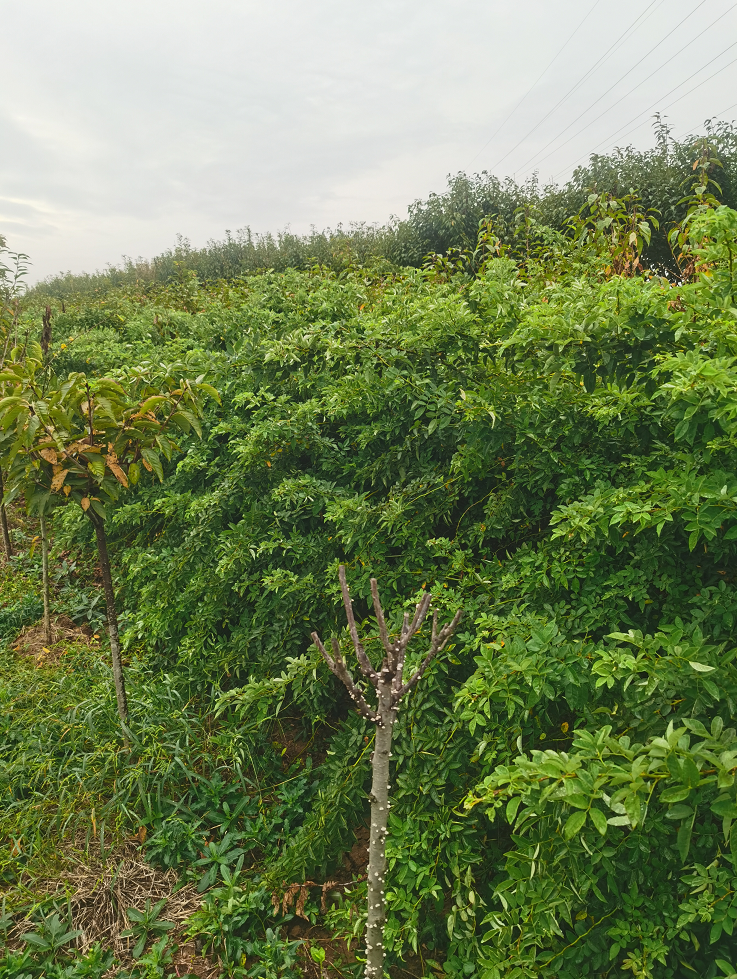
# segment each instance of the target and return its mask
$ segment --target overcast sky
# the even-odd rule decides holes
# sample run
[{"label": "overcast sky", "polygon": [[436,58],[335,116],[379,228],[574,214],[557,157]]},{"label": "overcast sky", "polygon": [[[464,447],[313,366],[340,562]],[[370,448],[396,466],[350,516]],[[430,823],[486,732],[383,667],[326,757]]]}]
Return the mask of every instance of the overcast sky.
[{"label": "overcast sky", "polygon": [[700,130],[706,117],[737,115],[737,4],[730,0],[328,0],[130,0],[123,3],[87,0],[4,0],[2,7],[2,84],[0,88],[0,229],[11,247],[31,255],[34,280],[62,270],[93,271],[126,255],[149,257],[173,245],[179,232],[197,246],[246,225],[261,232],[287,227],[299,232],[359,220],[384,222],[392,213],[403,216],[412,200],[443,189],[449,172],[485,170],[521,178],[538,168],[541,179],[564,180],[588,154],[631,142],[643,148],[652,145],[651,115],[663,110],[677,135]]}]

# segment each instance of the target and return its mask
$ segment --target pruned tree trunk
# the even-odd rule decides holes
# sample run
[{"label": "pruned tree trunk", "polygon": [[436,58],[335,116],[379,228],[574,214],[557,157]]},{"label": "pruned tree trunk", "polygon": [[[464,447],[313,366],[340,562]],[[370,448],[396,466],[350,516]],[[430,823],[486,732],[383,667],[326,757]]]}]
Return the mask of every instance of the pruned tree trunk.
[{"label": "pruned tree trunk", "polygon": [[47,358],[52,339],[52,329],[51,322],[52,314],[50,306],[46,305],[42,320],[43,328],[42,329],[41,346],[44,356]]},{"label": "pruned tree trunk", "polygon": [[392,641],[389,636],[375,579],[371,579],[373,603],[385,656],[379,671],[374,669],[359,639],[344,569],[342,564],[339,568],[339,579],[351,637],[361,672],[376,690],[377,704],[376,710],[370,707],[343,660],[339,640],[331,638],[333,655],[329,655],[317,632],[312,633],[313,640],[332,672],[342,681],[362,716],[376,725],[376,735],[372,763],[371,820],[368,873],[368,911],[366,935],[366,979],[384,979],[384,930],[386,915],[385,885],[390,787],[390,764],[393,726],[402,697],[417,684],[432,660],[444,647],[456,629],[462,614],[459,609],[452,621],[437,631],[437,613],[433,614],[430,650],[409,681],[403,684],[403,673],[408,643],[423,624],[432,601],[428,593],[417,606],[412,620],[405,614],[400,636]]},{"label": "pruned tree trunk", "polygon": [[379,977],[383,976],[383,961],[384,957],[383,940],[386,915],[385,902],[386,848],[388,828],[391,747],[396,709],[391,707],[391,677],[380,678],[377,692],[380,720],[377,724],[372,764],[371,816],[368,872],[368,914],[366,936],[367,963],[366,976]]},{"label": "pruned tree trunk", "polygon": [[6,508],[2,501],[4,494],[4,484],[3,480],[2,469],[0,469],[0,524],[2,528],[3,543],[6,559],[9,561],[12,556],[12,548],[9,531]]},{"label": "pruned tree trunk", "polygon": [[125,730],[128,718],[128,706],[120,647],[117,615],[104,521],[90,509],[87,513],[95,529],[98,554],[103,580],[107,614],[107,625],[110,642],[113,671],[119,717]]},{"label": "pruned tree trunk", "polygon": [[47,645],[51,644],[50,592],[49,567],[48,540],[45,515],[41,512],[40,517],[40,529],[42,556],[42,574],[43,594],[44,612],[43,616],[44,640]]}]

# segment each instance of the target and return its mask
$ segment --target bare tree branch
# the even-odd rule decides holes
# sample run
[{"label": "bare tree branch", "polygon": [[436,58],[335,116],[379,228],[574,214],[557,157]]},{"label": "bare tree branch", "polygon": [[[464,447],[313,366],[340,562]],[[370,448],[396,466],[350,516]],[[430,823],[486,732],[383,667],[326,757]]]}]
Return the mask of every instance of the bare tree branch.
[{"label": "bare tree branch", "polygon": [[334,657],[330,656],[317,633],[313,631],[312,636],[313,641],[319,650],[333,674],[342,681],[362,716],[373,723],[379,723],[379,715],[370,708],[363,695],[356,685],[341,656],[339,644],[336,638],[332,640]]},{"label": "bare tree branch", "polygon": [[403,616],[403,622],[402,626],[401,635],[403,641],[409,634],[409,615],[406,611]]},{"label": "bare tree branch", "polygon": [[359,639],[352,607],[352,602],[347,585],[344,565],[339,565],[339,577],[343,600],[351,636],[362,673],[376,686],[378,682],[378,674],[373,668]]},{"label": "bare tree branch", "polygon": [[427,593],[423,597],[421,601],[416,607],[415,615],[410,625],[406,644],[408,644],[412,637],[419,629],[422,625],[427,614],[432,598],[431,594]]},{"label": "bare tree branch", "polygon": [[394,647],[389,638],[382,607],[380,601],[378,589],[378,584],[376,578],[371,578],[370,582],[373,602],[373,606],[379,629],[381,640],[387,655],[390,655]]},{"label": "bare tree branch", "polygon": [[445,645],[455,631],[462,616],[462,610],[458,610],[452,621],[445,625],[437,634],[437,616],[433,616],[433,637],[430,650],[418,669],[406,684],[402,686],[398,694],[397,701],[416,685],[423,675],[432,660]]}]

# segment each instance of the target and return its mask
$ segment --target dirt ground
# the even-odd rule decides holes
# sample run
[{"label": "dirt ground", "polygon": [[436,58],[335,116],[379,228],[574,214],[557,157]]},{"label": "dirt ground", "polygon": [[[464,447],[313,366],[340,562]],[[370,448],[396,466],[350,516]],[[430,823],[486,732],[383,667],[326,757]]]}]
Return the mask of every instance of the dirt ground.
[{"label": "dirt ground", "polygon": [[21,655],[31,658],[40,666],[58,662],[66,651],[70,644],[83,643],[88,646],[97,642],[97,638],[87,624],[79,626],[65,615],[56,615],[51,617],[51,630],[50,641],[47,640],[42,622],[24,628],[11,647]]}]

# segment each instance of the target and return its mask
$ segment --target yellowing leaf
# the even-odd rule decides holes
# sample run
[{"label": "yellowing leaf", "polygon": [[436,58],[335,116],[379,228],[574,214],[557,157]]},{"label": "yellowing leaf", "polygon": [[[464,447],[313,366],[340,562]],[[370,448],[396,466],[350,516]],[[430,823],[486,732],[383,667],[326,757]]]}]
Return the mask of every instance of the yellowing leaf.
[{"label": "yellowing leaf", "polygon": [[63,490],[64,494],[68,497],[71,491],[71,487],[67,485],[64,485]]},{"label": "yellowing leaf", "polygon": [[55,473],[51,483],[51,492],[57,492],[63,486],[67,474],[69,470],[63,469]]},{"label": "yellowing leaf", "polygon": [[124,487],[128,488],[128,479],[124,471],[117,462],[117,457],[113,452],[105,457],[108,468],[112,471],[116,478]]},{"label": "yellowing leaf", "polygon": [[40,455],[48,462],[56,466],[58,459],[57,453],[54,449],[48,448],[40,451]]},{"label": "yellowing leaf", "polygon": [[90,501],[88,497],[83,497],[80,502],[82,507],[84,511],[88,510],[90,506]]}]

